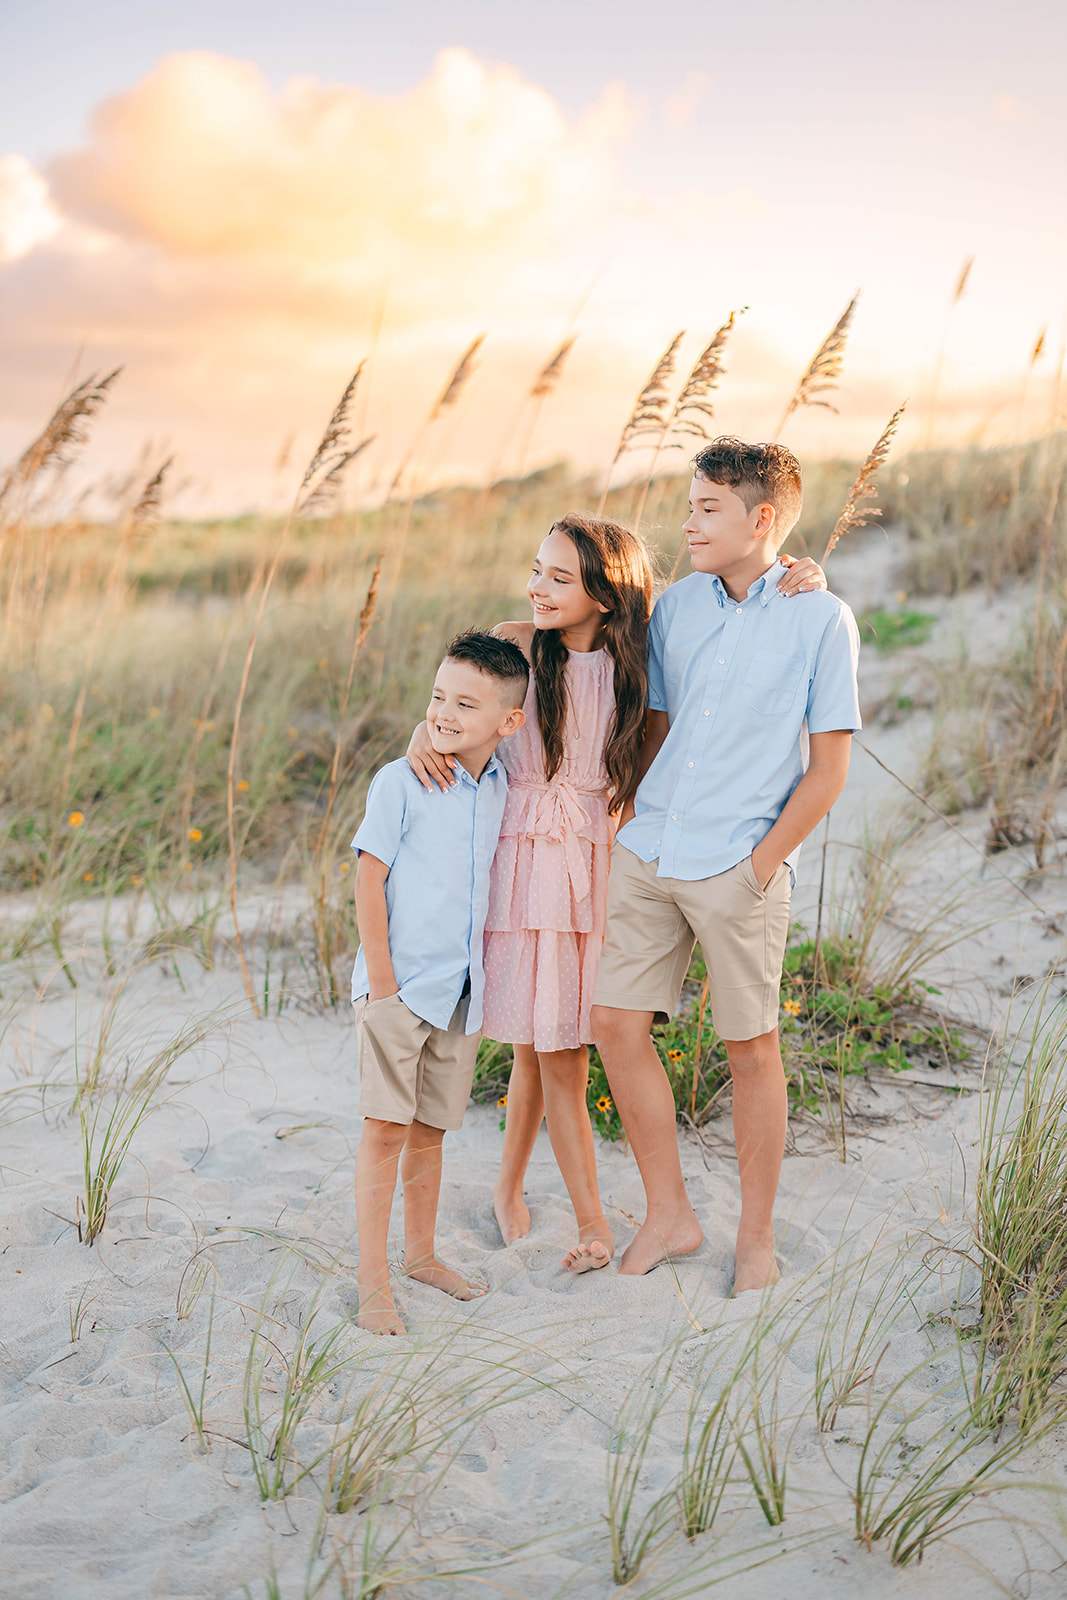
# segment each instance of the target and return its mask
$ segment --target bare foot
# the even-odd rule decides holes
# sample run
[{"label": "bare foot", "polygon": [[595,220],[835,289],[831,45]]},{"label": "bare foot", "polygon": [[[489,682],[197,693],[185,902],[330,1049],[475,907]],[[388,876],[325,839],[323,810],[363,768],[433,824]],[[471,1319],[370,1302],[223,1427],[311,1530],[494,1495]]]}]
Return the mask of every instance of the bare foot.
[{"label": "bare foot", "polygon": [[530,1213],[521,1196],[494,1191],[494,1211],[505,1245],[509,1245],[518,1239],[529,1235],[531,1224]]},{"label": "bare foot", "polygon": [[601,1218],[598,1223],[581,1229],[578,1244],[567,1251],[560,1264],[571,1273],[580,1274],[607,1266],[614,1254],[614,1241],[605,1219]]},{"label": "bare foot", "polygon": [[433,1258],[410,1266],[405,1263],[405,1270],[408,1276],[420,1282],[436,1288],[458,1300],[467,1301],[483,1296],[487,1291],[488,1286],[483,1280],[468,1280],[457,1271]]},{"label": "bare foot", "polygon": [[363,1329],[377,1335],[395,1336],[406,1333],[406,1329],[395,1307],[388,1283],[386,1287],[360,1291],[357,1325]]},{"label": "bare foot", "polygon": [[774,1237],[772,1233],[767,1236],[745,1241],[738,1239],[735,1256],[735,1279],[732,1293],[734,1297],[747,1292],[760,1291],[771,1286],[779,1280],[781,1275],[775,1257]]},{"label": "bare foot", "polygon": [[697,1250],[703,1241],[703,1232],[695,1213],[690,1210],[659,1221],[646,1220],[623,1254],[619,1268],[620,1275],[642,1275],[668,1260],[687,1255]]}]

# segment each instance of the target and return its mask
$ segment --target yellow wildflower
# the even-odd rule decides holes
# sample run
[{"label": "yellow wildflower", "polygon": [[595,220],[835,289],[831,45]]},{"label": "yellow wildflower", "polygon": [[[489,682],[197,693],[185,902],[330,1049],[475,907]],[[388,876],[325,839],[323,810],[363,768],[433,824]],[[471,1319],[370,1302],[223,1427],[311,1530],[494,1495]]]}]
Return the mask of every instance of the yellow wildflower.
[{"label": "yellow wildflower", "polygon": [[249,784],[247,780],[242,779],[237,782],[236,788],[240,792],[247,792],[249,788]]},{"label": "yellow wildflower", "polygon": [[801,1002],[795,998],[786,999],[782,1004],[782,1010],[788,1015],[794,1017],[799,1015],[801,1008]]},{"label": "yellow wildflower", "polygon": [[613,1109],[613,1103],[609,1096],[600,1096],[596,1103],[596,1109],[603,1113],[607,1113]]},{"label": "yellow wildflower", "polygon": [[68,825],[72,828],[77,828],[81,826],[85,820],[83,814],[79,811],[73,811],[68,818]]},{"label": "yellow wildflower", "polygon": [[668,1050],[668,1059],[673,1063],[680,1062],[684,1057],[684,1052],[678,1049]]},{"label": "yellow wildflower", "polygon": [[92,883],[95,876],[93,872],[88,871],[83,874],[83,881],[87,883]]},{"label": "yellow wildflower", "polygon": [[506,1093],[498,1099],[497,1105],[500,1110],[506,1108],[508,1095]]},{"label": "yellow wildflower", "polygon": [[195,827],[188,830],[188,839],[193,842],[198,842],[202,840],[202,831],[198,828]]},{"label": "yellow wildflower", "polygon": [[143,886],[143,878],[137,874],[132,874],[130,880],[131,886],[135,888],[139,888]]}]

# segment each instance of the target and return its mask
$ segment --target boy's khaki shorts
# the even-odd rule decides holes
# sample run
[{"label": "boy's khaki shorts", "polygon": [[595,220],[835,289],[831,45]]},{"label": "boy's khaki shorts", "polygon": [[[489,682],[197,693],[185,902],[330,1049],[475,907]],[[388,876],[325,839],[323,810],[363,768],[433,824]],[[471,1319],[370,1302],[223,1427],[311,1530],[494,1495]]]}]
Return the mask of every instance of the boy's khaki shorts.
[{"label": "boy's khaki shorts", "polygon": [[414,1121],[442,1130],[460,1129],[472,1086],[480,1035],[464,1033],[469,996],[460,1000],[448,1030],[436,1027],[413,1014],[396,994],[371,1002],[365,997],[355,1002],[361,1088],[358,1110],[361,1115],[408,1126]]},{"label": "boy's khaki shorts", "polygon": [[618,843],[612,849],[605,941],[593,1001],[594,1005],[656,1013],[656,1021],[668,1022],[677,1004],[696,940],[700,942],[708,973],[713,1028],[726,1041],[743,1041],[769,1032],[778,1025],[782,963],[788,933],[791,880],[789,864],[783,863],[764,891],[760,889],[749,858],[713,877],[695,881],[656,877],[656,862],[647,863]]}]

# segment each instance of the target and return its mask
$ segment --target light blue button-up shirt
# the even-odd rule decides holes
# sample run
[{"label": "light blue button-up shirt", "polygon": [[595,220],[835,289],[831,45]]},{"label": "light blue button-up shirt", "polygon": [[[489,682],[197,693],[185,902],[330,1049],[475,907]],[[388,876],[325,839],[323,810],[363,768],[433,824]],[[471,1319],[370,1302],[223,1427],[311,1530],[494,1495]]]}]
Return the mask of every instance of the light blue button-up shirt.
[{"label": "light blue button-up shirt", "polygon": [[[373,854],[390,868],[385,887],[388,913],[390,953],[401,1000],[413,1013],[436,1027],[447,1028],[470,975],[470,997],[465,1031],[475,1033],[481,1029],[484,985],[482,950],[488,900],[490,867],[497,845],[506,799],[508,775],[494,755],[477,783],[458,761],[454,770],[458,781],[445,791],[424,789],[405,759],[394,761],[380,770],[369,787],[364,818],[352,842],[352,849]],[[370,992],[363,947],[357,952],[352,981],[353,1001]]]},{"label": "light blue button-up shirt", "polygon": [[692,881],[722,873],[746,858],[774,824],[807,766],[807,733],[861,729],[856,673],[859,647],[858,631],[849,606],[827,591],[786,598],[776,590],[784,569],[777,561],[749,590],[743,602],[733,600],[717,576],[697,572],[667,589],[655,604],[649,628],[649,708],[668,713],[671,730],[636,793],[635,816],[618,834],[619,843],[645,861],[658,860],[657,875]]}]

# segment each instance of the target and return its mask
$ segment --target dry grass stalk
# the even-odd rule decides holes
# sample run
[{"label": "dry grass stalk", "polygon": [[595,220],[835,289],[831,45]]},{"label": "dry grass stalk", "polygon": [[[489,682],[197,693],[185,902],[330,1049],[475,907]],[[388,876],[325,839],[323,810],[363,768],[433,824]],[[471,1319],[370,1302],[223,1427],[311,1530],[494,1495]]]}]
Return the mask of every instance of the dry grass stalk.
[{"label": "dry grass stalk", "polygon": [[745,313],[747,306],[732,312],[695,363],[673,407],[668,428],[668,440],[666,448],[681,448],[683,440],[673,436],[684,435],[706,440],[711,437],[704,421],[713,419],[714,409],[708,398],[724,374],[723,355],[728,337],[738,316]]},{"label": "dry grass stalk", "polygon": [[323,999],[330,1004],[335,1004],[337,997],[332,965],[332,944],[326,933],[327,856],[326,851],[329,828],[338,788],[345,720],[350,702],[356,664],[375,616],[380,576],[385,552],[383,548],[377,555],[363,606],[360,613],[350,656],[345,684],[338,710],[338,724],[330,775],[327,804],[320,828],[316,851],[319,871],[317,898],[318,913],[316,931],[320,965],[320,986],[324,986]]},{"label": "dry grass stalk", "polygon": [[549,361],[542,369],[529,391],[529,399],[542,399],[552,393],[560,381],[566,360],[577,339],[576,333],[565,339]]},{"label": "dry grass stalk", "polygon": [[975,258],[972,254],[964,263],[959,276],[952,299],[952,306],[958,304],[966,291],[970,273],[974,263]]},{"label": "dry grass stalk", "polygon": [[524,415],[529,410],[529,419],[519,452],[514,477],[520,479],[524,476],[526,463],[533,436],[544,402],[558,387],[567,358],[579,335],[573,334],[566,338],[540,370],[523,399],[506,433],[492,468],[488,475],[479,501],[476,515],[479,520],[484,515],[495,486],[502,476],[504,462]]},{"label": "dry grass stalk", "polygon": [[136,532],[147,532],[155,528],[158,523],[164,482],[166,475],[173,464],[174,459],[172,455],[166,459],[144,486],[130,513],[130,528]]},{"label": "dry grass stalk", "polygon": [[442,412],[450,408],[456,404],[474,372],[474,360],[487,335],[483,333],[476,336],[462,356],[440,396],[431,410],[428,420],[430,424],[436,421]]},{"label": "dry grass stalk", "polygon": [[634,527],[639,526],[662,448],[681,448],[684,440],[673,436],[682,435],[704,440],[710,437],[705,422],[713,417],[714,409],[709,398],[724,372],[723,355],[728,337],[739,312],[731,312],[728,319],[718,330],[693,367],[668,414],[659,435],[651,464],[633,514]]},{"label": "dry grass stalk", "polygon": [[949,326],[953,312],[964,296],[975,259],[973,255],[966,259],[962,267],[946,312],[942,335],[931,383],[929,407],[924,442],[927,448],[932,445],[935,425],[937,406],[948,336]]},{"label": "dry grass stalk", "polygon": [[[227,769],[226,806],[230,904],[236,944],[246,991],[255,1014],[261,1015],[248,966],[237,912],[237,876],[238,854],[235,820],[235,785],[241,718],[258,637],[270,592],[279,567],[290,528],[296,515],[314,499],[325,478],[333,477],[344,458],[346,464],[358,451],[347,451],[350,407],[364,363],[360,364],[346,386],[304,475],[288,516],[281,530],[271,562],[262,580],[257,610],[243,665],[235,706]],[[248,598],[253,594],[260,577],[257,571],[249,587]]]},{"label": "dry grass stalk", "polygon": [[906,400],[894,413],[861,468],[827,544],[822,559],[824,564],[844,534],[865,525],[882,514],[878,507],[864,506],[863,502],[872,498],[877,492],[876,475],[887,458],[893,438],[907,404]]},{"label": "dry grass stalk", "polygon": [[678,349],[686,331],[682,329],[666,348],[639,394],[620,436],[598,506],[598,515],[602,514],[606,500],[612,471],[624,453],[635,447],[641,439],[651,433],[661,435],[669,416],[670,397],[667,385],[674,372]]},{"label": "dry grass stalk", "polygon": [[857,291],[809,364],[784,412],[774,437],[778,438],[792,415],[799,407],[822,407],[836,412],[836,408],[826,399],[819,397],[835,389],[842,370],[848,336],[859,295]]},{"label": "dry grass stalk", "polygon": [[69,464],[75,451],[83,447],[88,439],[88,423],[102,406],[112,385],[123,369],[119,366],[101,378],[94,374],[75,387],[58,406],[42,433],[33,442],[8,472],[0,488],[0,509],[18,489],[24,488],[49,467]]}]

